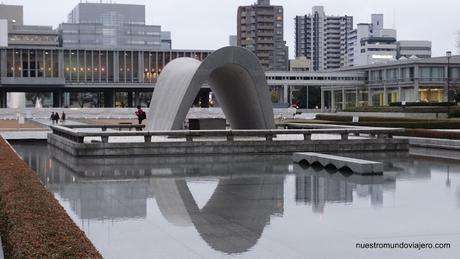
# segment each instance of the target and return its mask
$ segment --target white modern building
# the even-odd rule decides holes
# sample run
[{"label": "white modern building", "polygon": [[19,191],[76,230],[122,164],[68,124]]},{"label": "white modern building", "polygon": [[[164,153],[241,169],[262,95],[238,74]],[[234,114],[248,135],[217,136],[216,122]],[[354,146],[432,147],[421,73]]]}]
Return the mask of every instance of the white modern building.
[{"label": "white modern building", "polygon": [[325,105],[321,107],[330,107],[333,111],[342,110],[353,107],[368,106],[387,106],[395,102],[435,103],[451,101],[454,93],[460,93],[460,56],[447,57],[424,58],[419,58],[403,59],[396,61],[340,69],[333,72],[342,73],[361,72],[366,79],[364,83],[361,81],[355,81],[352,85],[338,84],[333,86],[325,85],[321,88],[322,101]]},{"label": "white modern building", "polygon": [[373,64],[384,63],[390,61],[396,60],[397,56],[397,32],[393,29],[384,29],[384,19],[383,14],[372,14],[371,18],[372,22],[370,23],[359,23],[356,29],[351,32],[348,37],[348,59],[347,66],[359,66]]},{"label": "white modern building", "polygon": [[431,42],[429,41],[410,40],[398,41],[397,38],[397,31],[394,29],[388,29],[384,28],[384,14],[371,14],[371,23],[359,23],[356,29],[350,32],[348,36],[347,66],[360,66],[376,64],[389,62],[397,60],[401,58],[427,58],[431,57]]},{"label": "white modern building", "polygon": [[295,17],[295,29],[296,33],[295,44],[296,48],[295,51],[296,57],[304,56],[313,61],[313,70],[317,71],[329,69],[336,69],[345,66],[348,61],[347,57],[348,51],[348,35],[353,29],[353,16],[326,16],[323,6],[313,6],[311,14]]}]

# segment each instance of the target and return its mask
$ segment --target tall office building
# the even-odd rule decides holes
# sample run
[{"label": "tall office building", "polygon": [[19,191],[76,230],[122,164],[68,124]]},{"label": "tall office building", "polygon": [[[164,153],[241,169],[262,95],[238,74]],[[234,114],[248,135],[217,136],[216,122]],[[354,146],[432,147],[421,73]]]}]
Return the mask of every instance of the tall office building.
[{"label": "tall office building", "polygon": [[348,33],[353,30],[353,16],[326,16],[323,6],[313,6],[311,14],[295,17],[295,24],[296,35],[295,42],[295,51],[296,57],[304,56],[312,61],[313,70],[318,71],[318,70],[335,69],[346,66],[348,50]]},{"label": "tall office building", "polygon": [[63,23],[58,27],[62,38],[62,47],[112,47],[138,49],[171,50],[171,37],[170,32],[161,31],[161,26],[155,25],[146,25],[145,20],[145,6],[141,5],[104,3],[80,3],[69,13],[67,23]]},{"label": "tall office building", "polygon": [[288,48],[284,39],[283,10],[283,6],[276,6],[270,5],[270,0],[258,0],[257,4],[249,6],[241,6],[238,8],[237,29],[237,42],[238,46],[246,48],[254,52],[259,59],[262,65],[265,70],[279,70],[284,71],[288,69]]}]

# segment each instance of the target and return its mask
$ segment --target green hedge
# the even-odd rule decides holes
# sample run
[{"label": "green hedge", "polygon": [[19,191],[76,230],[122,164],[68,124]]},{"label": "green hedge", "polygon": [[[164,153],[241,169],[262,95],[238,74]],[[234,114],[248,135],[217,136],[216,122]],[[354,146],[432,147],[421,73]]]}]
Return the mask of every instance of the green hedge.
[{"label": "green hedge", "polygon": [[428,130],[420,129],[407,129],[409,130],[405,130],[405,134],[402,135],[414,137],[431,138],[450,139],[459,140],[460,138],[460,132],[439,131]]},{"label": "green hedge", "polygon": [[349,116],[333,115],[318,114],[314,117],[318,120],[331,121],[348,122],[352,122],[353,118],[353,116]]},{"label": "green hedge", "polygon": [[[428,122],[432,122],[433,120],[424,119],[404,118],[393,118],[385,117],[363,116],[359,116],[359,122],[406,122],[410,121],[421,122],[423,121]],[[348,122],[352,122],[353,120],[353,116],[341,115],[340,115],[319,114],[315,116],[317,120],[331,121]]]},{"label": "green hedge", "polygon": [[6,258],[102,258],[97,250],[83,232],[72,220],[61,205],[40,181],[36,173],[32,170],[0,136],[0,232],[2,239]]},{"label": "green hedge", "polygon": [[331,124],[336,124],[354,126],[386,127],[405,128],[409,128],[414,129],[418,128],[425,129],[460,129],[460,121],[455,121],[444,119],[435,119],[431,120],[423,119],[401,118],[368,117],[364,116],[359,118],[359,123],[352,123],[352,116],[329,115],[323,114],[316,115],[316,120],[323,121],[327,122]]},{"label": "green hedge", "polygon": [[457,104],[454,102],[442,102],[438,103],[420,102],[406,102],[404,106],[402,103],[403,102],[393,102],[389,104],[390,106],[403,107],[442,107],[453,106]]},{"label": "green hedge", "polygon": [[458,110],[456,110],[449,112],[449,117],[452,118],[460,118],[460,110],[456,109]]},{"label": "green hedge", "polygon": [[[410,107],[403,106],[401,107],[397,106],[386,106],[382,107],[358,107],[348,108],[343,111],[348,112],[394,112],[415,113],[445,113],[448,111],[448,107],[437,106],[417,107]],[[451,107],[451,109],[455,109],[457,107]]]}]

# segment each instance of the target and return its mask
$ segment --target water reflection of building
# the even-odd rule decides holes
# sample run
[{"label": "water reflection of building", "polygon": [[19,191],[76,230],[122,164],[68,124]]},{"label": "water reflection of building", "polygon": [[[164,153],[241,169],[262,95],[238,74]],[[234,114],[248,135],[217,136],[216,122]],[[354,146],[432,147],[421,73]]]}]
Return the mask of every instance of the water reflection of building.
[{"label": "water reflection of building", "polygon": [[325,204],[330,202],[335,203],[335,202],[348,203],[353,201],[353,185],[344,181],[338,181],[334,179],[330,179],[316,175],[298,175],[296,178],[296,202],[303,202],[312,206],[314,212],[323,213]]},{"label": "water reflection of building", "polygon": [[305,168],[295,165],[294,170],[298,174],[296,177],[296,189],[295,200],[299,203],[304,203],[312,206],[312,210],[317,213],[324,213],[324,209],[327,203],[353,203],[353,192],[355,192],[357,198],[365,198],[369,197],[371,205],[375,207],[379,207],[383,206],[385,191],[394,191],[396,188],[396,179],[403,180],[431,179],[432,162],[424,162],[408,159],[400,160],[391,156],[384,159],[379,159],[384,161],[385,172],[390,173],[384,176],[366,177],[354,175],[350,176],[346,176],[338,172],[331,174],[325,170],[315,171],[312,167]]},{"label": "water reflection of building", "polygon": [[383,184],[367,185],[360,185],[358,184],[355,186],[357,197],[362,198],[370,197],[371,205],[374,206],[379,207],[383,205],[383,197],[384,189]]},{"label": "water reflection of building", "polygon": [[153,197],[153,192],[149,189],[150,185],[149,180],[136,180],[116,182],[114,181],[88,181],[73,172],[70,171],[66,164],[62,163],[51,158],[46,145],[16,145],[15,148],[22,157],[35,171],[38,175],[42,183],[53,193],[58,193],[63,200],[68,201],[72,210],[78,215],[80,219],[111,219],[136,218],[144,218],[146,215],[146,203],[147,199]]},{"label": "water reflection of building", "polygon": [[63,199],[69,201],[71,209],[78,215],[80,219],[109,219],[113,220],[120,219],[145,218],[147,214],[147,199],[153,196],[149,195],[149,181],[130,181],[128,182],[102,182],[59,185],[54,185],[50,186],[50,191],[58,192]]},{"label": "water reflection of building", "polygon": [[378,207],[383,205],[383,201],[384,185],[395,185],[395,179],[384,182],[383,176],[380,176],[381,179],[374,180],[368,183],[356,183],[351,179],[337,173],[335,177],[331,177],[328,172],[323,171],[307,175],[300,175],[296,176],[296,201],[311,205],[314,212],[320,213],[324,213],[324,208],[327,203],[353,203],[353,191],[356,191],[357,197],[362,198],[370,197],[371,205]]}]

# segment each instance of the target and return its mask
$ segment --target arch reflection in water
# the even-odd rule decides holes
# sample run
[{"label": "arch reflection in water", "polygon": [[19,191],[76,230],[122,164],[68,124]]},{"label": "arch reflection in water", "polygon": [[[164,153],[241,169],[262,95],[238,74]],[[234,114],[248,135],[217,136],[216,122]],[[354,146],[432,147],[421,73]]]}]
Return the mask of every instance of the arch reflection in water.
[{"label": "arch reflection in water", "polygon": [[235,253],[241,253],[247,251],[257,243],[272,215],[283,215],[283,183],[284,177],[280,176],[263,177],[239,177],[231,179],[220,179],[216,188],[207,203],[200,210],[185,180],[167,179],[154,179],[154,190],[162,190],[157,193],[156,198],[159,208],[166,219],[172,223],[180,226],[193,225],[201,236],[213,249],[230,254]]},{"label": "arch reflection in water", "polygon": [[[148,217],[148,198],[155,198],[159,210],[166,220],[175,226],[184,227],[193,226],[204,241],[215,250],[229,254],[242,253],[252,248],[257,242],[273,216],[282,216],[284,208],[284,182],[287,165],[280,166],[280,159],[267,156],[223,157],[209,157],[156,159],[151,157],[139,158],[135,161],[120,158],[110,159],[98,158],[79,160],[50,147],[50,157],[45,157],[46,149],[37,145],[37,150],[31,152],[30,148],[22,150],[18,149],[25,159],[31,159],[32,152],[39,163],[37,172],[50,191],[56,193],[64,200],[69,202],[70,208],[80,219],[91,220],[104,220],[108,219],[120,221],[127,219]],[[188,181],[200,180],[204,178],[217,181],[217,185],[207,202],[200,208],[187,184]],[[214,163],[209,163],[210,158]]]}]

